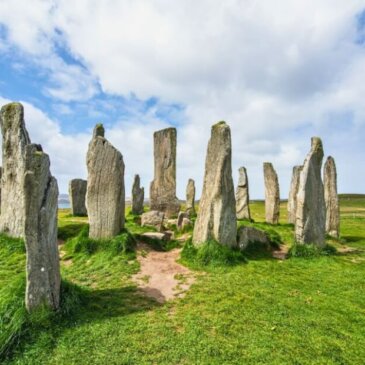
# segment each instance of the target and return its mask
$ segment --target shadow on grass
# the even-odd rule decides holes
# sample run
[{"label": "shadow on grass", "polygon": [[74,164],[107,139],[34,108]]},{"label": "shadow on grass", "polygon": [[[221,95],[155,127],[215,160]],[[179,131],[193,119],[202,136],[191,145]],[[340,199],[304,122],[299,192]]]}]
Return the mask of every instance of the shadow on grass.
[{"label": "shadow on grass", "polygon": [[342,235],[341,238],[343,240],[345,240],[345,243],[356,243],[362,241],[365,243],[365,237],[363,236],[358,236],[346,235]]},{"label": "shadow on grass", "polygon": [[79,223],[72,223],[62,226],[58,227],[58,238],[65,241],[70,238],[72,238],[77,236],[89,225],[86,223],[81,222]]}]

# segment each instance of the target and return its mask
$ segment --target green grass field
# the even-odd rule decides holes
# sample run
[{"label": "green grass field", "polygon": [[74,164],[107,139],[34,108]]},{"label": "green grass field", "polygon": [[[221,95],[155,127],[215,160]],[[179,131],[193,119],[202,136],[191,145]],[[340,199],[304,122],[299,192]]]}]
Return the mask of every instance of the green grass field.
[{"label": "green grass field", "polygon": [[[139,266],[133,250],[115,249],[123,246],[117,242],[112,248],[100,245],[88,250],[76,250],[71,240],[62,247],[62,278],[67,281],[67,295],[76,297],[64,304],[63,312],[53,317],[29,318],[23,308],[25,254],[21,242],[0,237],[0,348],[16,332],[7,351],[3,350],[2,359],[4,364],[309,364],[365,364],[365,196],[342,196],[341,201],[341,240],[328,242],[339,249],[344,246],[355,249],[351,252],[307,258],[291,258],[283,261],[264,256],[251,256],[244,262],[225,267],[211,267],[202,275],[198,275],[196,281],[183,299],[173,300],[162,305],[139,294],[131,280],[131,275],[138,272]],[[264,203],[258,202],[251,205],[253,218],[258,226],[275,230],[286,245],[293,243],[293,227],[286,223],[286,206],[281,208],[281,225],[268,227],[264,222]],[[70,217],[65,210],[59,212],[60,239],[66,240],[82,233],[86,226],[86,218]],[[132,235],[141,232],[132,216],[128,215],[127,228]]]}]

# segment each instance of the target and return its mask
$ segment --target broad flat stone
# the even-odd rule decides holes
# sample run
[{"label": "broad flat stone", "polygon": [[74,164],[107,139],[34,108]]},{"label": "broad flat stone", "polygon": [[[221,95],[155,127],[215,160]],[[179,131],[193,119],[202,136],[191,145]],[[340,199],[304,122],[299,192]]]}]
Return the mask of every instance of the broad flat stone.
[{"label": "broad flat stone", "polygon": [[208,146],[205,167],[205,172],[202,196],[200,202],[198,215],[195,224],[193,236],[193,243],[198,245],[209,240],[215,240],[223,245],[232,246],[237,246],[236,237],[237,230],[236,223],[236,205],[234,189],[232,177],[231,158],[231,135],[229,126],[224,122],[220,122],[212,126],[211,133],[211,137]]},{"label": "broad flat stone", "polygon": [[314,244],[321,247],[325,245],[325,235],[326,213],[324,194],[324,189],[321,176],[321,170],[324,153],[321,139],[317,137],[313,137],[311,143],[311,149],[305,160],[302,171],[300,175],[300,180],[297,198],[297,208],[295,232],[296,241],[300,244]]},{"label": "broad flat stone", "polygon": [[86,198],[90,229],[89,230],[89,238],[100,239],[110,238],[120,233],[124,227],[125,219],[125,201],[124,168],[123,156],[104,136],[104,127],[100,124],[95,127],[92,139],[89,144],[89,148],[87,154],[87,166],[88,170],[87,191]]},{"label": "broad flat stone", "polygon": [[75,216],[87,216],[86,201],[87,181],[80,179],[74,179],[69,182],[69,196],[71,208],[71,214]]},{"label": "broad flat stone", "polygon": [[280,206],[280,194],[278,178],[277,174],[271,163],[265,162],[263,166],[264,168],[265,193],[265,218],[267,223],[274,224],[279,224]]},{"label": "broad flat stone", "polygon": [[150,190],[150,206],[151,210],[164,211],[167,217],[172,217],[177,215],[180,209],[180,205],[176,195],[176,137],[177,133],[175,128],[168,128],[154,133],[154,179],[151,183]]},{"label": "broad flat stone", "polygon": [[270,240],[267,234],[263,231],[253,227],[240,226],[237,233],[238,239],[238,245],[241,250],[242,250],[246,249],[249,244],[253,243],[257,243],[262,244],[270,248]]},{"label": "broad flat stone", "polygon": [[160,232],[163,228],[164,216],[165,216],[164,212],[154,211],[148,211],[150,212],[143,213],[141,216],[141,226],[152,226],[157,228]]}]

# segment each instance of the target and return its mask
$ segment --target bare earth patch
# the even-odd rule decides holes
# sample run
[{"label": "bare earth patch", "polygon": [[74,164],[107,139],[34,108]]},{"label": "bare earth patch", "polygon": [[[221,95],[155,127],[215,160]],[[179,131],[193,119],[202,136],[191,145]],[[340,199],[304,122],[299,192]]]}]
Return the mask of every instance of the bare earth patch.
[{"label": "bare earth patch", "polygon": [[168,252],[161,252],[155,251],[143,244],[139,244],[137,250],[138,254],[137,258],[141,266],[140,272],[132,277],[133,280],[138,286],[141,291],[147,296],[153,298],[160,303],[176,298],[182,298],[195,280],[194,274],[187,268],[176,262],[179,257],[181,249],[175,249]]},{"label": "bare earth patch", "polygon": [[280,260],[285,260],[287,257],[289,249],[289,247],[285,245],[280,245],[280,248],[273,251],[272,254],[273,257]]}]

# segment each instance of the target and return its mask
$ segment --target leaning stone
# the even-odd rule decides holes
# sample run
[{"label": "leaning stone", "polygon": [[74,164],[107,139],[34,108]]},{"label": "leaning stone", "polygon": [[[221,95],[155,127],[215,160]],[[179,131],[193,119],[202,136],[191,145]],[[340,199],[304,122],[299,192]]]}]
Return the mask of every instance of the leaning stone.
[{"label": "leaning stone", "polygon": [[24,237],[25,212],[23,191],[25,168],[25,147],[31,143],[24,121],[24,111],[23,106],[19,103],[11,103],[1,107],[0,118],[2,134],[2,152],[3,174],[1,182],[2,197],[1,202],[0,231],[14,237]]},{"label": "leaning stone", "polygon": [[274,224],[279,224],[280,206],[280,199],[279,184],[277,174],[273,167],[272,163],[265,162],[264,165],[265,194],[265,218],[267,223]]},{"label": "leaning stone", "polygon": [[297,207],[295,233],[297,243],[302,244],[314,244],[318,246],[324,246],[325,242],[325,232],[326,212],[324,194],[324,189],[321,177],[321,171],[323,156],[323,147],[321,139],[317,137],[313,137],[311,141],[311,149],[305,160],[302,171],[300,175],[300,180],[297,198]]},{"label": "leaning stone", "polygon": [[231,246],[236,246],[236,234],[237,230],[236,223],[236,206],[233,182],[232,178],[231,157],[231,135],[229,126],[224,122],[220,122],[212,126],[211,133],[211,137],[208,146],[205,167],[205,173],[202,196],[200,202],[198,215],[195,224],[193,236],[193,243],[200,244],[212,239],[224,245]]},{"label": "leaning stone", "polygon": [[263,231],[253,227],[240,226],[237,233],[238,241],[238,245],[241,250],[242,250],[246,249],[249,244],[259,244],[263,245],[267,248],[270,249],[270,240],[267,234]]},{"label": "leaning stone", "polygon": [[335,238],[339,238],[340,226],[340,220],[339,203],[337,191],[337,174],[335,161],[333,157],[329,156],[326,161],[324,168],[324,189],[326,208],[326,232],[331,236]]},{"label": "leaning stone", "polygon": [[132,214],[138,215],[143,213],[144,207],[144,190],[143,186],[141,189],[140,184],[140,178],[138,174],[134,176],[134,181],[132,189],[132,208],[131,210]]},{"label": "leaning stone", "polygon": [[299,187],[300,178],[300,174],[303,168],[303,166],[294,166],[293,169],[289,195],[287,207],[288,211],[288,223],[293,224],[295,224],[296,219],[297,199],[297,195]]},{"label": "leaning stone", "polygon": [[141,216],[141,226],[151,226],[156,227],[158,231],[161,231],[163,228],[164,216],[164,212],[156,211],[148,211],[150,212],[143,213]]},{"label": "leaning stone", "polygon": [[247,172],[245,167],[240,167],[238,171],[239,171],[239,178],[238,185],[236,191],[236,211],[237,219],[244,219],[251,220],[250,210],[249,205],[249,189]]},{"label": "leaning stone", "polygon": [[154,133],[154,179],[151,183],[150,190],[150,206],[151,210],[164,211],[167,217],[176,216],[180,209],[180,205],[176,195],[176,128],[168,128]]},{"label": "leaning stone", "polygon": [[71,214],[75,216],[87,216],[86,203],[87,180],[78,179],[74,179],[69,182],[69,196],[71,207]]},{"label": "leaning stone", "polygon": [[123,155],[104,138],[104,129],[101,123],[95,127],[92,139],[89,144],[89,148],[87,154],[87,161],[88,175],[86,200],[90,226],[89,233],[89,238],[99,239],[110,238],[120,233],[124,227],[125,219],[125,195]]},{"label": "leaning stone", "polygon": [[25,240],[27,259],[27,270],[26,299],[25,301],[27,310],[31,312],[45,305],[55,310],[59,307],[60,297],[60,272],[59,257],[57,241],[57,218],[58,196],[58,188],[56,179],[50,174],[50,163],[48,155],[44,153],[39,145],[30,144],[26,146],[25,157],[25,165],[26,171],[24,175],[24,181],[22,191],[24,192],[25,214]]},{"label": "leaning stone", "polygon": [[186,212],[190,215],[188,216],[193,216],[196,214],[195,209],[195,183],[193,179],[189,179],[188,182],[186,189]]}]

